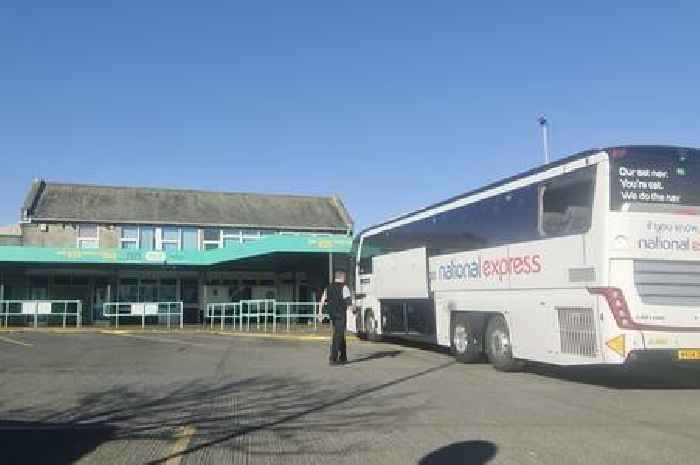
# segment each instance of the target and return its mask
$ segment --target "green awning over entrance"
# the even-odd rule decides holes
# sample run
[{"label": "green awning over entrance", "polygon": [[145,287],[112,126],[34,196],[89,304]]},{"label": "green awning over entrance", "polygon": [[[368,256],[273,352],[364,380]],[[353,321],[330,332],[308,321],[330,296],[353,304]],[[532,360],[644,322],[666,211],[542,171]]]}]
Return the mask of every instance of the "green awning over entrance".
[{"label": "green awning over entrance", "polygon": [[255,241],[224,248],[202,251],[154,251],[111,249],[90,249],[11,246],[0,246],[0,263],[41,263],[48,264],[55,263],[64,264],[77,263],[155,265],[159,264],[168,265],[208,266],[276,253],[350,253],[352,238],[342,235],[319,236],[305,235],[287,235],[279,234],[265,237]]}]

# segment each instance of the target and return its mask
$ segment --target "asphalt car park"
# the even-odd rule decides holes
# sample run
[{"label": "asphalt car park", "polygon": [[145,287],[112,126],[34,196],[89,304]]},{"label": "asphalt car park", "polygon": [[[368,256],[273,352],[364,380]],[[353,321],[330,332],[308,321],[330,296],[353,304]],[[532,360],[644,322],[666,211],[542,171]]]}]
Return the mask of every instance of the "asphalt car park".
[{"label": "asphalt car park", "polygon": [[500,373],[486,364],[462,365],[443,352],[390,343],[373,343],[352,339],[349,344],[350,363],[340,367],[327,366],[327,339],[315,337],[250,337],[182,332],[92,331],[65,333],[24,331],[0,333],[0,463],[159,464],[230,463],[449,464],[694,464],[700,454],[700,368],[692,366],[613,373],[606,370],[558,369],[536,365],[521,373]]}]

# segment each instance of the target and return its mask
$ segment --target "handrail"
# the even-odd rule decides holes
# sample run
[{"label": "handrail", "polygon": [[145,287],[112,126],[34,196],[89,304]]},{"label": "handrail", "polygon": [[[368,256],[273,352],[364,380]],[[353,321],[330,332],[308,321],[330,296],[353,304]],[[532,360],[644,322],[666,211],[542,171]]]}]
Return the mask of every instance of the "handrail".
[{"label": "handrail", "polygon": [[[66,328],[67,317],[76,317],[76,327],[81,327],[82,323],[82,300],[0,300],[0,317],[4,317],[4,326],[8,327],[10,316],[17,316],[21,315],[28,316],[33,316],[34,327],[38,328],[38,320],[40,315],[47,315],[47,321],[49,315],[62,315],[62,326]],[[69,312],[68,310],[71,305],[75,305],[75,312]],[[62,311],[54,311],[56,305],[62,306]],[[10,311],[13,307],[20,311]]]},{"label": "handrail", "polygon": [[[180,320],[179,327],[184,328],[183,301],[163,302],[158,301],[156,302],[107,302],[103,303],[103,317],[115,317],[115,327],[119,327],[119,317],[141,317],[141,326],[145,329],[146,316],[167,316],[167,327],[171,328],[171,315],[178,315]],[[107,310],[112,307],[116,308],[113,313],[108,313]],[[171,311],[174,307],[175,311]]]},{"label": "handrail", "polygon": [[[314,324],[314,330],[318,329],[317,311],[319,303],[312,301],[305,302],[279,301],[272,299],[254,299],[235,302],[208,303],[205,312],[205,325],[208,318],[211,330],[216,323],[222,331],[226,328],[227,321],[231,321],[232,330],[244,330],[244,320],[246,331],[250,331],[250,323],[252,319],[259,330],[262,318],[263,331],[267,331],[267,323],[271,319],[273,333],[277,331],[278,323],[284,319],[286,323],[286,330],[290,331],[291,320],[312,320]],[[322,314],[327,318],[328,314]]]}]

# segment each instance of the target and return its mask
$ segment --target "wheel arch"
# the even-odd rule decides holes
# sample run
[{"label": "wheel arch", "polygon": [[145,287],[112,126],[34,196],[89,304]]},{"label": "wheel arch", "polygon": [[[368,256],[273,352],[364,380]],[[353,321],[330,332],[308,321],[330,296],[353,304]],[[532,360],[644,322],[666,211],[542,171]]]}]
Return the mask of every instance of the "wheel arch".
[{"label": "wheel arch", "polygon": [[[452,333],[457,315],[465,317],[470,326],[474,335],[478,340],[478,344],[482,351],[485,351],[485,335],[488,322],[492,317],[499,314],[504,316],[503,312],[485,311],[458,309],[450,310],[450,336]],[[450,344],[452,344],[451,337],[450,338]]]}]

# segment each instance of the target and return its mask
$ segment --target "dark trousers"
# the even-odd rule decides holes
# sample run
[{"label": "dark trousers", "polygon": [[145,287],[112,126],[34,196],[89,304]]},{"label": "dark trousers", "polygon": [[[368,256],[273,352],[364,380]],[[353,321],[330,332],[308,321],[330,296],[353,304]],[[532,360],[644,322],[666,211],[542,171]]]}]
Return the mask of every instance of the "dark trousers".
[{"label": "dark trousers", "polygon": [[335,319],[331,319],[332,333],[330,351],[329,361],[334,362],[340,361],[343,362],[347,361],[346,346],[345,334],[346,324],[345,319]]}]

